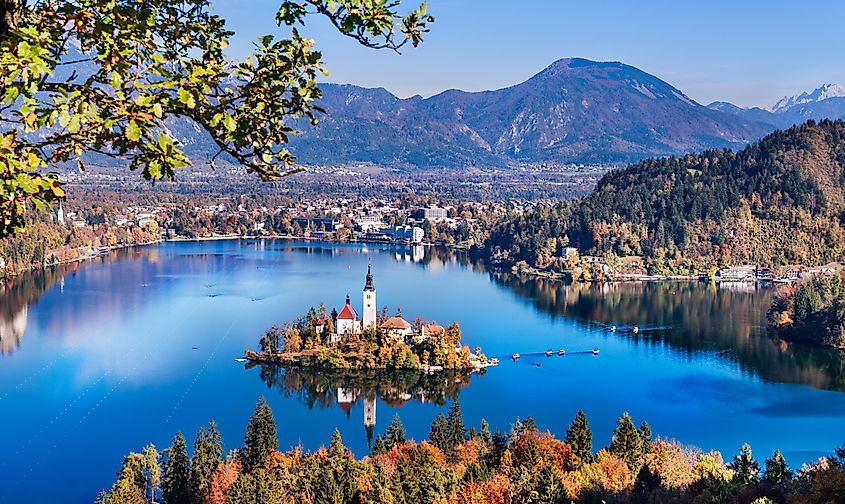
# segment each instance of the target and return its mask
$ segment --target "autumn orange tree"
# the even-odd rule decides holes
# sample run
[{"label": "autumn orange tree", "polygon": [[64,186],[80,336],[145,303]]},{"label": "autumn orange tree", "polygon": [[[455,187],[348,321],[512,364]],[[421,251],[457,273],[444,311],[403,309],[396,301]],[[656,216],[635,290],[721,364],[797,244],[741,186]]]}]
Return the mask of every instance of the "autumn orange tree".
[{"label": "autumn orange tree", "polygon": [[370,48],[395,50],[420,43],[433,20],[424,4],[404,15],[397,14],[400,1],[368,0],[322,0],[282,1],[275,20],[290,33],[281,39],[270,35],[259,38],[254,53],[239,64],[230,62],[223,54],[233,34],[205,0],[0,0],[0,234],[0,238],[21,230],[30,203],[45,209],[65,195],[55,168],[58,164],[74,164],[83,170],[86,153],[118,159],[148,180],[174,180],[177,170],[193,163],[165,127],[165,120],[187,120],[206,130],[218,150],[209,154],[210,162],[224,153],[267,182],[296,172],[295,156],[284,146],[296,131],[294,121],[305,118],[315,124],[320,109],[314,102],[322,97],[315,78],[326,71],[314,42],[297,31],[311,14],[326,17],[343,34]]}]

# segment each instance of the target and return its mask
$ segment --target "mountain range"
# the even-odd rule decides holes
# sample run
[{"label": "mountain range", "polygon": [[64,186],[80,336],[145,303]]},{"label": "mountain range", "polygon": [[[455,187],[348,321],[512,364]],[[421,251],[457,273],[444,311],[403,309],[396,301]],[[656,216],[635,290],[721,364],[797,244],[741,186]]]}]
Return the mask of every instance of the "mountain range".
[{"label": "mountain range", "polygon": [[728,102],[719,101],[708,104],[708,108],[737,116],[745,120],[769,125],[770,129],[784,129],[811,119],[819,121],[826,118],[835,120],[845,118],[845,85],[837,84],[825,84],[810,92],[804,92],[798,95],[784,97],[769,107],[764,108],[758,107],[742,108]]},{"label": "mountain range", "polygon": [[668,83],[637,68],[617,62],[599,62],[578,58],[557,61],[526,81],[503,89],[479,92],[449,90],[428,98],[416,96],[402,100],[382,88],[371,89],[350,85],[323,84],[321,106],[327,110],[316,127],[302,126],[303,133],[291,139],[291,148],[304,164],[330,164],[362,162],[401,167],[501,166],[518,163],[554,163],[619,164],[637,161],[645,157],[680,153],[714,147],[741,147],[774,129],[770,123],[712,107],[702,106]]},{"label": "mountain range", "polygon": [[[570,57],[556,61],[526,81],[501,89],[478,92],[448,90],[428,98],[417,96],[402,99],[381,88],[367,88],[346,84],[320,84],[324,96],[318,104],[326,110],[316,127],[303,120],[295,125],[303,134],[291,136],[290,147],[302,165],[340,165],[366,163],[401,169],[421,168],[504,167],[528,164],[591,164],[622,165],[650,157],[679,154],[713,148],[741,148],[771,132],[813,119],[845,118],[845,86],[825,85],[811,92],[781,99],[769,108],[743,108],[723,101],[702,106],[668,83],[637,68],[618,62],[600,62]],[[208,134],[188,120],[166,119],[165,128],[184,146],[187,154],[199,164],[217,150]],[[110,164],[109,159],[96,159],[99,163]]]}]

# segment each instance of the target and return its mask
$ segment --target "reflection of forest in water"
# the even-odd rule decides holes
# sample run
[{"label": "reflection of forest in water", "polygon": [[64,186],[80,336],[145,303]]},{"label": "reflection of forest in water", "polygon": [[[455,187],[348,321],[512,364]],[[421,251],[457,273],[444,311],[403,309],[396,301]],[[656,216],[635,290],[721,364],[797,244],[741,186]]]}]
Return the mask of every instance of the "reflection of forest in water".
[{"label": "reflection of forest in water", "polygon": [[0,355],[9,355],[19,347],[24,336],[28,323],[28,308],[30,304],[36,302],[51,287],[62,280],[66,274],[76,271],[80,267],[80,263],[70,263],[21,275],[9,280],[0,280]]},{"label": "reflection of forest in water", "polygon": [[270,389],[274,389],[287,398],[296,397],[310,408],[318,407],[322,409],[338,407],[344,410],[349,417],[352,406],[359,401],[364,405],[364,425],[370,432],[376,421],[375,399],[379,400],[393,408],[399,408],[412,400],[442,406],[458,397],[463,388],[469,386],[472,372],[445,371],[428,374],[417,370],[339,370],[286,367],[275,364],[250,364],[245,365],[247,369],[258,368],[260,377]]},{"label": "reflection of forest in water", "polygon": [[493,281],[532,303],[539,310],[555,317],[566,317],[586,323],[613,324],[621,327],[637,325],[641,328],[667,326],[662,330],[645,330],[636,335],[629,331],[617,333],[637,344],[667,344],[674,348],[691,353],[703,351],[714,352],[739,364],[743,370],[769,381],[804,384],[823,389],[845,391],[845,355],[841,352],[824,348],[790,344],[771,337],[767,330],[765,316],[774,295],[774,288],[737,284],[722,287],[694,282],[653,282],[589,285],[578,283],[568,284],[547,279],[521,276],[506,272],[490,273]]}]

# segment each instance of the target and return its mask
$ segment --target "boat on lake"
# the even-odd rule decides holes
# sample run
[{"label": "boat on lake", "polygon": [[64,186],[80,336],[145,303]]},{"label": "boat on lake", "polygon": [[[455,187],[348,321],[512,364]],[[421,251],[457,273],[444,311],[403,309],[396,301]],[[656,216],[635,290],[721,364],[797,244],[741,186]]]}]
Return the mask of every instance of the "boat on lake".
[{"label": "boat on lake", "polygon": [[634,326],[633,329],[633,333],[636,334],[639,332],[639,328],[636,326]]},{"label": "boat on lake", "polygon": [[512,359],[514,360],[518,360],[521,357],[519,353],[515,353],[512,355]]},{"label": "boat on lake", "polygon": [[558,350],[557,354],[560,356],[566,355],[564,354],[566,353],[564,349],[560,349],[561,350]]},{"label": "boat on lake", "polygon": [[617,328],[615,325],[613,325],[610,327],[610,331],[612,332],[616,332]]},{"label": "boat on lake", "polygon": [[547,349],[545,353],[547,356],[551,356],[553,355],[553,351],[551,349]]},{"label": "boat on lake", "polygon": [[593,355],[598,355],[599,353],[599,349],[593,349],[592,352]]}]

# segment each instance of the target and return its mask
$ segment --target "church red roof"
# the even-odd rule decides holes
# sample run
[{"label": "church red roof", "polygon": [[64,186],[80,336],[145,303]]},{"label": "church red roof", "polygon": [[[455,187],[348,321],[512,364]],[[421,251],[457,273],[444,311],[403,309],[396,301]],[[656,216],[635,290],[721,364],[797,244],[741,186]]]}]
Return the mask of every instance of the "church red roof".
[{"label": "church red roof", "polygon": [[358,318],[357,314],[351,304],[346,304],[340,313],[337,317],[338,320],[355,320]]}]

